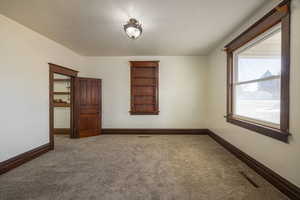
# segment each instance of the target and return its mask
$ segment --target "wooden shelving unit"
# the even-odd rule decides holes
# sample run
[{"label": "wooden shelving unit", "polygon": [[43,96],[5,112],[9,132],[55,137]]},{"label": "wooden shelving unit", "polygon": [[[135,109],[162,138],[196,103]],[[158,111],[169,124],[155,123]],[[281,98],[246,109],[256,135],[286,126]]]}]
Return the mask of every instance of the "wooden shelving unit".
[{"label": "wooden shelving unit", "polygon": [[[69,107],[70,109],[71,105],[71,104],[64,99],[67,97],[62,97],[64,98],[60,98],[56,100],[57,101],[53,103],[54,107],[64,107],[68,108]],[[70,85],[71,79],[57,78],[56,78],[52,80],[54,81],[52,82],[57,83],[61,83],[65,85],[66,89],[70,90]],[[53,95],[63,95],[68,96],[72,94],[68,91],[64,92],[53,92]]]},{"label": "wooden shelving unit", "polygon": [[131,61],[131,108],[130,113],[133,115],[156,115],[159,113],[158,90],[158,71],[159,65],[158,61]]}]

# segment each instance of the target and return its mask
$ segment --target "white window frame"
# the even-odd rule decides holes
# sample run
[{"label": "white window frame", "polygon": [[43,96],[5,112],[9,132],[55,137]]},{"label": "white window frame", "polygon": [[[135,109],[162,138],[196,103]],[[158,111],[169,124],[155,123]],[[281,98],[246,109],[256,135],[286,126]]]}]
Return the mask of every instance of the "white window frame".
[{"label": "white window frame", "polygon": [[[281,31],[281,23],[278,24],[249,42],[241,47],[237,49],[233,52],[233,116],[236,118],[247,121],[254,122],[254,123],[263,125],[269,127],[273,128],[280,129],[280,121],[278,124],[267,121],[262,120],[239,115],[236,114],[236,88],[237,86],[251,83],[255,83],[268,80],[274,80],[278,79],[279,80],[281,79],[281,75],[274,75],[269,77],[250,80],[244,81],[238,81],[238,55],[243,52],[252,47],[269,38]],[[280,100],[281,102],[281,97]]]}]

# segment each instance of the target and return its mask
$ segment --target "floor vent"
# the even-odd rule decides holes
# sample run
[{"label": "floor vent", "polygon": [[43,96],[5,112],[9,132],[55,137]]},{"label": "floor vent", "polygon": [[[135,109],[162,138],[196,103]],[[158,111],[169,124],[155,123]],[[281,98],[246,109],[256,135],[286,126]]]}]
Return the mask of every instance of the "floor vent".
[{"label": "floor vent", "polygon": [[250,183],[256,188],[259,188],[259,186],[248,176],[242,171],[240,171],[240,174]]},{"label": "floor vent", "polygon": [[141,138],[150,138],[152,136],[142,135],[137,137]]}]

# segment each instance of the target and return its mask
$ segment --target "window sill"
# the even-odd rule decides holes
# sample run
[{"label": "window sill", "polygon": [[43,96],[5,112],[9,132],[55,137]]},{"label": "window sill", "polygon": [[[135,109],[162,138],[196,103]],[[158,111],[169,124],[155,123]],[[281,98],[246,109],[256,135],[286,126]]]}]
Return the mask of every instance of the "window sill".
[{"label": "window sill", "polygon": [[275,139],[279,140],[285,143],[288,143],[288,138],[290,134],[290,133],[281,130],[257,124],[247,121],[231,117],[226,117],[226,121],[229,123],[245,128],[249,130],[254,131],[263,135],[268,136]]}]

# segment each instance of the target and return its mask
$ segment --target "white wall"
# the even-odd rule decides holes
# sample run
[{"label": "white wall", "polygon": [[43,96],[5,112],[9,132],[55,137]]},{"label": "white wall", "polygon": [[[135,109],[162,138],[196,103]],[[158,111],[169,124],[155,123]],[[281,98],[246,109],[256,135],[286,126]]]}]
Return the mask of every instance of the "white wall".
[{"label": "white wall", "polygon": [[[86,62],[89,69],[85,72],[87,76],[99,78],[103,78],[103,127],[106,128],[206,128],[204,123],[206,116],[205,108],[206,102],[206,73],[207,63],[205,57],[170,57],[166,56],[162,57],[145,56],[143,57],[87,57]],[[129,115],[130,105],[130,69],[129,60],[160,60],[159,73],[159,101],[160,115],[139,116]]]},{"label": "white wall", "polygon": [[1,128],[0,151],[0,162],[17,155],[49,142],[49,72],[48,62],[50,62],[66,66],[71,66],[75,70],[77,66],[81,66],[83,61],[81,57],[64,47],[1,15],[0,16],[0,95],[0,124]]},{"label": "white wall", "polygon": [[224,116],[226,113],[226,57],[225,52],[221,51],[225,44],[237,36],[240,32],[253,23],[277,4],[274,0],[268,5],[257,13],[254,17],[243,25],[239,30],[234,33],[222,44],[211,53],[209,60],[209,77],[208,81],[209,89],[209,99],[208,107],[209,111],[208,120],[208,128],[226,140],[242,150],[292,182],[300,187],[300,175],[299,171],[300,167],[300,126],[299,122],[300,116],[300,109],[299,105],[300,99],[299,87],[300,83],[300,36],[300,1],[294,0],[292,6],[291,31],[291,90],[290,127],[290,131],[293,135],[290,139],[290,144],[286,144],[271,138],[225,122]]}]

